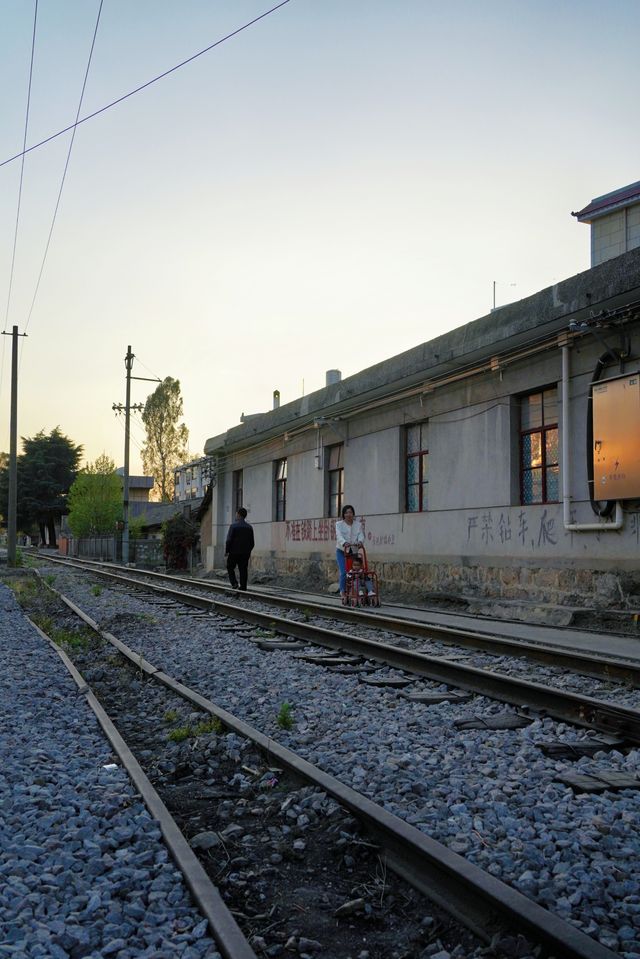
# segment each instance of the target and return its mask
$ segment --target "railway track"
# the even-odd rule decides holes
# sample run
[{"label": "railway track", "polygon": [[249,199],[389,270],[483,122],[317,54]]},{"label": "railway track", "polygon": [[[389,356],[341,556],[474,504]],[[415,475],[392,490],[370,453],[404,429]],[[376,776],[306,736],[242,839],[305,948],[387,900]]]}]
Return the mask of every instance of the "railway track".
[{"label": "railway track", "polygon": [[[640,744],[640,710],[592,696],[552,687],[546,680],[535,682],[487,668],[478,668],[442,655],[435,655],[341,630],[323,628],[313,623],[289,618],[248,606],[244,600],[228,602],[229,590],[216,585],[197,583],[197,593],[193,581],[159,574],[140,573],[101,564],[63,561],[70,568],[87,570],[123,587],[131,586],[148,591],[163,600],[221,614],[264,631],[263,649],[283,649],[283,639],[302,644],[309,643],[340,654],[325,661],[325,665],[356,671],[366,668],[365,663],[374,663],[459,690],[493,698],[505,703],[597,731],[618,741]],[[415,639],[445,638],[449,644],[459,641],[462,646],[486,649],[554,666],[636,687],[640,686],[640,666],[636,663],[541,647],[537,644],[522,644],[451,629],[343,609],[328,611],[324,606],[305,604],[280,597],[260,597],[260,602],[301,612],[307,620],[313,615],[349,622],[352,629],[373,624],[389,633]],[[302,652],[303,646],[291,645],[290,652]],[[344,659],[344,653],[357,658],[352,663]],[[403,677],[396,677],[396,685],[400,686]],[[390,680],[380,680],[391,686]]]},{"label": "railway track", "polygon": [[[104,631],[68,597],[60,597],[104,642],[127,658],[137,681],[161,683],[169,693],[178,695],[263,751],[266,766],[284,768],[333,798],[360,821],[365,823],[369,834],[385,851],[385,861],[414,886],[438,901],[486,941],[504,936],[505,930],[525,931],[533,942],[544,945],[546,953],[561,957],[589,957],[601,959],[615,954],[580,931],[441,845],[309,762],[233,715],[187,685],[171,677],[161,664],[151,664],[136,650],[131,649],[109,632]],[[252,954],[242,951],[248,944],[232,944],[220,948],[229,959]],[[132,703],[129,698],[126,709],[130,728],[138,728],[145,718],[131,718]],[[97,649],[93,647],[84,658],[91,670],[96,673]],[[126,762],[127,752],[126,747],[118,749],[122,759]],[[287,948],[297,947],[292,936]]]},{"label": "railway track", "polygon": [[[539,642],[516,641],[500,635],[492,635],[477,630],[456,628],[389,615],[382,609],[370,610],[366,608],[356,609],[299,599],[289,595],[249,590],[242,598],[243,604],[252,599],[274,607],[354,625],[358,628],[369,627],[394,635],[421,640],[435,640],[458,647],[489,652],[501,656],[525,657],[530,661],[577,670],[586,675],[640,686],[640,667],[637,661],[628,658],[590,654],[576,647],[558,648]],[[121,572],[141,581],[179,586],[207,595],[222,597],[238,597],[237,592],[222,584],[164,573],[136,570],[115,564],[86,560],[73,560],[42,556],[48,561],[61,563],[96,572]]]}]

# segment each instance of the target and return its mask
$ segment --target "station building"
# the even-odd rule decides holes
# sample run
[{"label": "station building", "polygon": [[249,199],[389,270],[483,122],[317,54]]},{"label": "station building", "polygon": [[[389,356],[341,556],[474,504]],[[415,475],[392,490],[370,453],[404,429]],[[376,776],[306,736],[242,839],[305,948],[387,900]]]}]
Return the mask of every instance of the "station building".
[{"label": "station building", "polygon": [[212,480],[201,510],[203,559],[208,569],[223,567],[226,531],[239,505],[246,507],[257,538],[251,566],[283,583],[325,588],[336,581],[335,524],[344,503],[352,503],[365,520],[367,551],[381,578],[381,588],[417,601],[439,593],[564,606],[635,606],[640,598],[640,251],[636,248],[604,260],[586,271],[347,378],[330,370],[326,387],[294,401],[253,416],[206,442],[205,453],[213,463]]}]

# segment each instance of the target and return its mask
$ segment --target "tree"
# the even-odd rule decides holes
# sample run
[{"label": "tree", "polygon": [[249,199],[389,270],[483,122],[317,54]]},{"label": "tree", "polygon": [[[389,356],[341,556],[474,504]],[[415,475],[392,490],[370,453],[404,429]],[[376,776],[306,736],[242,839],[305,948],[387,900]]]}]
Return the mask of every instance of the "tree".
[{"label": "tree", "polygon": [[[83,450],[83,446],[77,446],[56,427],[48,435],[41,431],[32,438],[22,438],[23,452],[17,459],[17,527],[28,532],[37,524],[40,534],[40,543],[57,546],[55,524],[67,510],[66,496],[75,477]],[[8,509],[8,466],[0,470],[0,509],[6,517]]]},{"label": "tree", "polygon": [[69,527],[74,535],[79,537],[114,532],[117,521],[122,519],[123,506],[122,495],[122,481],[115,471],[115,463],[104,454],[97,458],[94,464],[88,463],[85,469],[79,472],[69,491],[68,500],[69,515],[68,519]]},{"label": "tree", "polygon": [[154,476],[158,488],[161,501],[168,502],[173,499],[174,487],[174,469],[186,461],[188,445],[188,430],[185,424],[179,422],[183,412],[183,403],[180,390],[180,381],[167,376],[146,400],[142,418],[146,431],[147,438],[142,450],[143,467],[146,473]]}]

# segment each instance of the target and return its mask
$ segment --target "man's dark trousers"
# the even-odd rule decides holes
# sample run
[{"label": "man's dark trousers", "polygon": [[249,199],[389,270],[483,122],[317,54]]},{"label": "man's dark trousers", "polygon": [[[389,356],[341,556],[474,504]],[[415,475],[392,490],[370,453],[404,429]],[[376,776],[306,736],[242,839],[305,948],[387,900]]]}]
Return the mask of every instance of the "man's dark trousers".
[{"label": "man's dark trousers", "polygon": [[238,588],[238,583],[235,571],[237,565],[240,583],[239,589],[246,591],[247,587],[249,555],[242,553],[229,553],[227,557],[227,570],[232,588]]}]

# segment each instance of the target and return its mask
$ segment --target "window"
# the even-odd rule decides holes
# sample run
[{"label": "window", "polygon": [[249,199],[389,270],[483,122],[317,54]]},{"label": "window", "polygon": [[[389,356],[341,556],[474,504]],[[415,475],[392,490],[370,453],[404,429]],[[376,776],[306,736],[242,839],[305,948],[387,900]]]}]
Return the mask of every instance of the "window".
[{"label": "window", "polygon": [[328,487],[328,513],[329,517],[340,517],[343,505],[344,491],[343,444],[328,447],[326,453],[327,457]]},{"label": "window", "polygon": [[543,391],[523,397],[520,401],[520,473],[521,503],[525,505],[537,503],[559,502],[558,427],[558,412],[557,389],[554,387]]},{"label": "window", "polygon": [[285,458],[275,461],[274,468],[275,496],[275,521],[284,521],[286,518],[286,495],[287,473],[287,459]]},{"label": "window", "polygon": [[428,451],[427,422],[406,427],[406,512],[417,512],[426,511],[428,507]]},{"label": "window", "polygon": [[237,470],[232,473],[232,504],[234,515],[239,508],[243,506],[243,470]]}]

